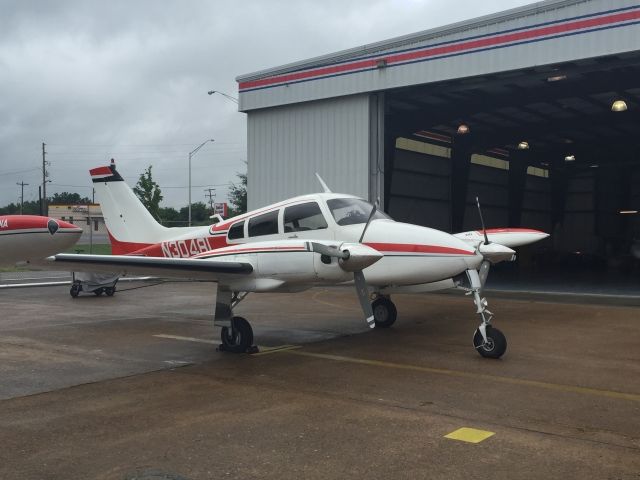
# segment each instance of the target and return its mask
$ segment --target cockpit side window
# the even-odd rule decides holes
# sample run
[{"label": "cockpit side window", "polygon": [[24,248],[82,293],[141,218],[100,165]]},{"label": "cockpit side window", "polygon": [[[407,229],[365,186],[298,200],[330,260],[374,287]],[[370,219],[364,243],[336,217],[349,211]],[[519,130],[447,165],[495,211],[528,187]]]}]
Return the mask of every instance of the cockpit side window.
[{"label": "cockpit side window", "polygon": [[302,203],[304,204],[295,205],[285,208],[284,215],[284,233],[324,229],[329,227],[320,209],[319,205],[315,202]]},{"label": "cockpit side window", "polygon": [[248,227],[248,235],[251,237],[275,234],[278,234],[278,210],[253,217],[249,220]]},{"label": "cockpit side window", "polygon": [[[340,198],[327,200],[327,204],[337,224],[341,226],[366,223],[373,207],[370,203],[358,198]],[[378,210],[374,215],[372,219],[391,219],[388,215]]]},{"label": "cockpit side window", "polygon": [[243,220],[232,225],[228,232],[228,237],[230,240],[233,239],[237,239],[244,238],[244,220]]}]

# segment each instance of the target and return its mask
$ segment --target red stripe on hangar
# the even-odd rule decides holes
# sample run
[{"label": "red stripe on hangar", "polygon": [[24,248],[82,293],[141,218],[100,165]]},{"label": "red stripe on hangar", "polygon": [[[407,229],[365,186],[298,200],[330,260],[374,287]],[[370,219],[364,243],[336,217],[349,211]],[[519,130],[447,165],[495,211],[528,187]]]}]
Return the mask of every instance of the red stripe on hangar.
[{"label": "red stripe on hangar", "polygon": [[383,253],[410,253],[433,254],[458,255],[472,256],[476,253],[471,250],[466,250],[455,248],[432,245],[408,244],[386,243],[369,243],[367,242],[364,244]]},{"label": "red stripe on hangar", "polygon": [[568,20],[564,23],[543,26],[539,27],[533,26],[526,30],[507,33],[455,43],[424,48],[407,52],[386,54],[373,58],[358,60],[348,63],[338,64],[271,77],[243,82],[239,82],[239,91],[245,90],[320,78],[334,75],[354,73],[360,70],[373,69],[377,67],[377,62],[384,59],[388,65],[398,65],[407,62],[415,62],[445,55],[458,54],[465,52],[470,53],[476,50],[502,46],[527,41],[541,40],[547,37],[601,27],[632,21],[640,20],[640,9],[627,11],[581,19]]}]

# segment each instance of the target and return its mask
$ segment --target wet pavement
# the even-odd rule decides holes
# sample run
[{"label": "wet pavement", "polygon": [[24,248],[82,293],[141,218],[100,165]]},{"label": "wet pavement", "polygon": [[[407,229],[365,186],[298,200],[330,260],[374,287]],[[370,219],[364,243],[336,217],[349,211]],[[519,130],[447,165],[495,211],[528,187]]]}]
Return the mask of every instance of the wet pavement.
[{"label": "wet pavement", "polygon": [[[453,295],[394,296],[400,317],[392,329],[369,331],[351,289],[317,289],[299,294],[251,294],[235,311],[252,322],[261,355],[235,355],[215,351],[219,332],[210,324],[214,295],[211,283],[169,283],[143,289],[147,284],[130,282],[112,297],[86,295],[72,300],[66,286],[0,290],[0,479],[135,479],[300,478],[587,478],[640,479],[640,308],[548,302],[544,296],[519,299],[489,298],[496,325],[506,334],[510,347],[501,361],[483,359],[474,351],[470,341],[477,322],[470,298]],[[476,444],[444,436],[464,427],[494,434]]]}]

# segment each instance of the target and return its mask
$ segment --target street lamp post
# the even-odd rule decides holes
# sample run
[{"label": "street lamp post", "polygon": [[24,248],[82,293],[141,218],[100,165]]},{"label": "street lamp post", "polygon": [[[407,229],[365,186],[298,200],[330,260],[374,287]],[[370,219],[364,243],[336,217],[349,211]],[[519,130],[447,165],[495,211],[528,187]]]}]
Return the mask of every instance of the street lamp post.
[{"label": "street lamp post", "polygon": [[206,143],[210,142],[214,142],[214,139],[208,139],[202,143],[189,153],[188,177],[188,226],[192,226],[192,209],[191,188],[192,184],[191,167],[192,156],[200,150]]},{"label": "street lamp post", "polygon": [[232,96],[222,92],[214,90],[210,90],[212,91],[208,91],[208,95],[212,95],[215,93],[216,93],[223,96],[233,102],[237,104],[239,103],[238,99]]}]

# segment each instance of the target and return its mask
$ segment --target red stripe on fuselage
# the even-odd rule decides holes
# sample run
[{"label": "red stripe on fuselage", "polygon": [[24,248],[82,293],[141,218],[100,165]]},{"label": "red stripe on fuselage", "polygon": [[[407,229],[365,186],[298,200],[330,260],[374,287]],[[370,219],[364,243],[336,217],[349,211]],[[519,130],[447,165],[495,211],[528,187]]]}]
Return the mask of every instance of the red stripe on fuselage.
[{"label": "red stripe on fuselage", "polygon": [[464,250],[455,248],[432,245],[408,244],[386,243],[373,243],[365,242],[364,244],[379,251],[384,254],[389,254],[394,252],[403,253],[443,254],[446,255],[460,255],[471,256],[475,255],[475,252],[468,250]]},{"label": "red stripe on fuselage", "polygon": [[230,255],[252,253],[268,252],[283,251],[307,251],[306,247],[302,246],[298,247],[284,246],[282,247],[260,247],[247,248],[219,249],[223,251],[214,250],[197,255],[195,258],[207,257],[211,256],[222,255]]},{"label": "red stripe on fuselage", "polygon": [[61,230],[81,231],[81,228],[73,224],[61,220],[35,215],[7,215],[5,216],[0,216],[0,231],[18,230],[22,230],[40,228],[47,229],[49,220],[54,220],[58,225]]}]

